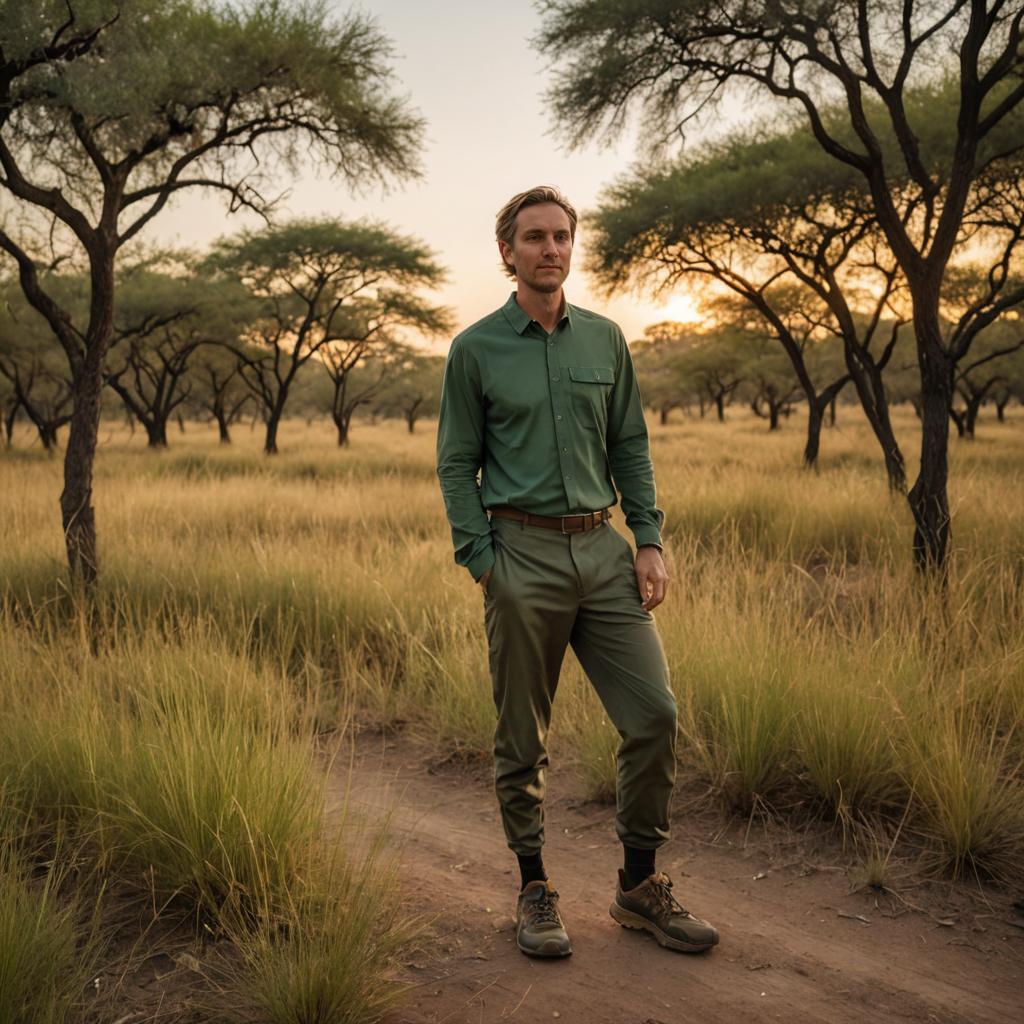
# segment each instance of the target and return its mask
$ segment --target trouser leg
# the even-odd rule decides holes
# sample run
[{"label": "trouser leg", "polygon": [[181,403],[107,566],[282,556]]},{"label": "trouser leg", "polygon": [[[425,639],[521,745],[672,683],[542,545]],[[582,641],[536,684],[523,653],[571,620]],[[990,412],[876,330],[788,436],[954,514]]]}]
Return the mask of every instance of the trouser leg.
[{"label": "trouser leg", "polygon": [[548,759],[546,746],[552,702],[576,612],[579,588],[569,553],[568,538],[557,533],[504,520],[493,521],[496,558],[485,601],[485,618],[494,698],[498,716],[495,734],[495,786],[508,845],[518,855],[540,851],[544,836],[543,800]]},{"label": "trouser leg", "polygon": [[676,705],[669,683],[668,668],[653,617],[643,609],[635,578],[633,556],[628,543],[608,526],[592,532],[573,536],[571,550],[584,590],[571,637],[572,647],[622,740],[617,755],[618,776],[616,829],[621,842],[636,848],[656,848],[669,837],[669,805],[675,778]]}]

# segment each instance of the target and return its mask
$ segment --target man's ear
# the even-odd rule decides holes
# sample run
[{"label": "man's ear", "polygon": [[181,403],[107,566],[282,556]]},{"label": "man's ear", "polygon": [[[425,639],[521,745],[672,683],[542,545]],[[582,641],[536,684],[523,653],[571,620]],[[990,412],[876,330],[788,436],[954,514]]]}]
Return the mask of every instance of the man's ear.
[{"label": "man's ear", "polygon": [[512,257],[513,250],[511,245],[501,239],[497,243],[502,261],[511,269],[514,265]]}]

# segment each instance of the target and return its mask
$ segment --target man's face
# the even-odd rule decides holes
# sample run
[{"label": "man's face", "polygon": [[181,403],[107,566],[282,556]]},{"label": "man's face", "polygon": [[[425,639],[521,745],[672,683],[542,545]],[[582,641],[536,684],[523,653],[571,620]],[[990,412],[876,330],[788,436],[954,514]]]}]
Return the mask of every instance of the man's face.
[{"label": "man's face", "polygon": [[514,265],[518,282],[538,292],[554,293],[559,291],[569,272],[572,252],[572,238],[570,222],[567,213],[556,203],[541,203],[524,208],[517,215],[513,245],[499,241],[499,247],[503,260],[510,266]]}]

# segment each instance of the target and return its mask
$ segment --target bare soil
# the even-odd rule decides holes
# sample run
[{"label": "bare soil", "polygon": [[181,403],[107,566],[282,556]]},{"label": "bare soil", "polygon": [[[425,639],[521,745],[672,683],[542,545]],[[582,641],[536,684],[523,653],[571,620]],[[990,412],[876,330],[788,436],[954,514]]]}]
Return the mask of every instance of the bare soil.
[{"label": "bare soil", "polygon": [[337,778],[339,799],[347,789],[350,806],[375,818],[390,813],[391,843],[402,863],[400,876],[412,912],[423,915],[427,925],[420,951],[401,969],[407,997],[387,1024],[487,1024],[506,1020],[576,1024],[654,1024],[785,1021],[793,1024],[863,1022],[987,1023],[1024,1021],[1024,921],[1012,903],[1023,894],[976,884],[924,883],[910,876],[891,893],[857,888],[854,871],[835,837],[722,819],[722,815],[679,810],[673,817],[675,837],[659,854],[659,867],[672,875],[680,902],[718,927],[722,943],[704,955],[684,955],[662,949],[646,934],[620,928],[608,915],[620,855],[610,807],[581,801],[566,767],[550,770],[545,859],[573,945],[573,956],[559,961],[530,960],[515,947],[513,914],[519,879],[513,855],[507,850],[486,768],[467,769],[433,763],[427,748],[406,737],[363,737]]}]

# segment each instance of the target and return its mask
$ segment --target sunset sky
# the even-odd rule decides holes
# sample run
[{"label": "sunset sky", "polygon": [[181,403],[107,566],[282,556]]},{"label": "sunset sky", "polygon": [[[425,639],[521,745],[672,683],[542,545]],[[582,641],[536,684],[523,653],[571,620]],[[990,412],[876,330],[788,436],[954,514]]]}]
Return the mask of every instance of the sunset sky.
[{"label": "sunset sky", "polygon": [[[449,269],[450,282],[435,295],[453,309],[461,329],[505,302],[511,283],[500,273],[493,233],[495,212],[512,194],[542,182],[559,185],[581,212],[594,208],[601,188],[628,169],[634,158],[635,140],[628,137],[609,150],[595,145],[571,154],[558,140],[556,128],[541,99],[551,74],[529,43],[541,22],[529,0],[433,0],[376,0],[359,6],[373,16],[394,45],[396,81],[427,123],[422,180],[397,187],[391,194],[354,198],[338,183],[306,174],[293,182],[285,210],[289,215],[371,216],[426,241]],[[565,286],[570,302],[603,312],[619,321],[628,340],[640,337],[645,326],[663,319],[691,320],[694,305],[681,293],[667,304],[625,295],[607,301],[595,293],[582,269],[587,241],[583,232],[577,238],[573,270]],[[202,247],[218,236],[252,222],[239,214],[227,219],[220,200],[194,196],[180,201],[173,211],[161,217],[154,234],[160,241]],[[433,345],[439,351],[447,350],[447,338]],[[351,5],[341,2],[334,4],[342,12]]]}]

